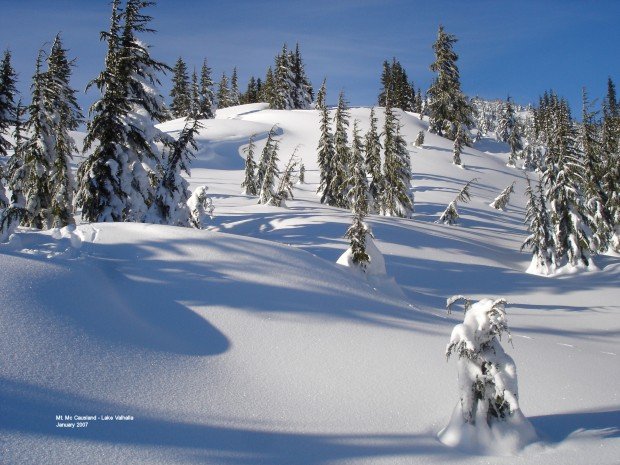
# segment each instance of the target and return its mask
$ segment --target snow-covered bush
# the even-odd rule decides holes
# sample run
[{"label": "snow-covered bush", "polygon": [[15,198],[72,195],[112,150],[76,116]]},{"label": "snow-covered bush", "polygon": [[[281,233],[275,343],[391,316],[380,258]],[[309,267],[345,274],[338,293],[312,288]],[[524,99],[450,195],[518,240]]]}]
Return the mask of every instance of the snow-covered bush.
[{"label": "snow-covered bush", "polygon": [[[448,446],[461,448],[478,453],[506,455],[514,453],[537,438],[534,428],[521,412],[518,402],[517,375],[514,361],[504,350],[500,343],[500,339],[503,333],[507,333],[510,340],[505,307],[506,303],[504,299],[483,299],[473,304],[466,299],[464,322],[454,327],[446,352],[448,359],[453,353],[458,356],[458,378],[460,398],[453,412],[449,423],[439,434],[440,441]],[[449,307],[456,301],[464,298],[460,296],[448,300]]]},{"label": "snow-covered bush", "polygon": [[187,206],[189,207],[191,217],[190,220],[190,225],[198,229],[202,229],[206,226],[208,217],[212,219],[214,207],[211,198],[207,196],[208,186],[201,186],[195,189],[195,190],[187,202]]}]

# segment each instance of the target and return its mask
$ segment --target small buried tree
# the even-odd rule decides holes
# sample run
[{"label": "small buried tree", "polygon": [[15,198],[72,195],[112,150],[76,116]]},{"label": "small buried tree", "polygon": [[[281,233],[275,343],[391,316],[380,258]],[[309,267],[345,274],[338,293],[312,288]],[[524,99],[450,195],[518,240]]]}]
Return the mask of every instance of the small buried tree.
[{"label": "small buried tree", "polygon": [[492,208],[504,211],[509,202],[511,194],[514,193],[514,186],[516,182],[512,182],[512,184],[504,189],[493,201],[490,205]]},{"label": "small buried tree", "polygon": [[456,325],[452,332],[450,341],[446,349],[447,359],[454,353],[458,356],[458,378],[460,397],[449,423],[439,434],[440,441],[449,446],[463,448],[481,453],[500,454],[513,453],[537,439],[534,428],[521,412],[518,402],[518,393],[516,367],[512,358],[506,354],[500,342],[503,333],[507,333],[510,341],[510,335],[505,308],[506,299],[483,299],[473,304],[461,295],[448,299],[448,309],[459,300],[465,300],[465,315],[463,323]]},{"label": "small buried tree", "polygon": [[460,201],[466,204],[471,199],[470,186],[479,179],[477,178],[473,178],[462,188],[452,202],[450,202],[436,223],[442,223],[452,225],[456,224],[458,220],[459,216],[457,207],[457,203]]}]

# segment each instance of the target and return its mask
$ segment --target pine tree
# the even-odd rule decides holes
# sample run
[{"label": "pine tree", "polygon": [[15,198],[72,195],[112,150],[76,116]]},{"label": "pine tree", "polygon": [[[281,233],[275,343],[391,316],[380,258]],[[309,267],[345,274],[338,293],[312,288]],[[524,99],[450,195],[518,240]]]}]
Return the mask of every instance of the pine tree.
[{"label": "pine tree", "polygon": [[217,107],[221,109],[221,108],[225,108],[231,106],[231,99],[229,86],[227,77],[224,71],[223,73],[218,86],[217,97]]},{"label": "pine tree", "polygon": [[552,95],[551,113],[552,117],[551,123],[553,127],[550,134],[542,179],[550,208],[550,216],[553,227],[553,240],[557,258],[558,266],[568,265],[572,267],[590,265],[590,228],[578,185],[583,186],[583,175],[576,144],[576,135],[569,108],[566,102]]},{"label": "pine tree", "polygon": [[416,138],[415,145],[418,147],[422,147],[424,144],[425,134],[424,136],[424,131],[419,131],[417,136]]},{"label": "pine tree", "polygon": [[296,45],[295,51],[291,58],[291,64],[294,88],[293,89],[293,100],[294,104],[293,108],[298,109],[309,109],[313,101],[313,88],[306,74],[298,43]]},{"label": "pine tree", "polygon": [[270,103],[274,109],[290,109],[295,108],[294,95],[295,86],[293,72],[289,53],[286,44],[284,44],[281,53],[276,56],[273,75],[273,96],[274,100]]},{"label": "pine tree", "polygon": [[215,117],[214,105],[213,82],[211,78],[211,70],[207,64],[207,60],[205,59],[201,68],[199,95],[199,110],[197,114],[197,119],[211,119]]},{"label": "pine tree", "polygon": [[335,156],[334,141],[330,126],[330,119],[329,112],[325,104],[326,86],[325,78],[317,96],[317,109],[321,112],[320,131],[320,137],[317,150],[320,175],[320,181],[317,193],[321,193],[321,202],[330,205],[336,205],[336,200],[335,193],[331,190],[333,185],[332,181],[335,173],[331,169],[333,160]]},{"label": "pine tree", "polygon": [[142,0],[128,0],[124,11],[120,12],[120,0],[113,0],[110,31],[101,33],[108,46],[104,70],[89,85],[95,85],[101,92],[101,98],[90,107],[93,118],[89,123],[85,143],[85,151],[92,147],[93,153],[79,166],[76,202],[82,209],[82,217],[87,221],[144,221],[148,211],[155,199],[155,189],[158,166],[161,155],[155,142],[167,140],[167,136],[154,126],[165,116],[166,111],[157,87],[160,83],[157,74],[169,70],[167,66],[151,58],[148,47],[135,36],[139,33],[154,32],[147,26],[152,18],[141,11],[154,3]]},{"label": "pine tree", "polygon": [[454,139],[453,148],[453,164],[458,166],[462,165],[460,156],[462,152],[464,145],[465,145],[464,140],[464,134],[460,125],[459,124],[456,135]]},{"label": "pine tree", "polygon": [[188,113],[188,117],[192,119],[198,119],[200,115],[200,92],[197,73],[195,69],[193,70],[190,88],[190,109]]},{"label": "pine tree", "polygon": [[203,229],[206,227],[208,218],[212,218],[213,216],[214,206],[211,198],[207,196],[208,186],[201,186],[195,189],[187,203],[190,213],[190,226],[197,229]]},{"label": "pine tree", "polygon": [[456,37],[445,32],[443,26],[439,26],[437,39],[433,46],[435,54],[435,61],[430,67],[431,71],[436,72],[437,76],[428,91],[429,102],[428,109],[430,120],[430,131],[439,135],[454,139],[460,126],[470,127],[473,123],[472,118],[472,108],[465,95],[461,92],[459,71],[456,63],[458,56],[453,50],[453,46],[457,41]]},{"label": "pine tree", "polygon": [[527,186],[525,193],[528,199],[526,207],[525,220],[530,234],[522,244],[521,250],[528,248],[532,250],[532,262],[528,271],[546,275],[550,274],[553,268],[554,259],[551,226],[543,191],[540,181],[537,186],[538,192],[534,192],[531,185],[530,179],[526,176]]},{"label": "pine tree", "polygon": [[258,195],[258,189],[256,175],[256,171],[257,167],[254,161],[254,152],[255,150],[254,135],[252,135],[249,140],[248,146],[243,150],[246,154],[245,165],[245,175],[244,180],[241,185],[243,194],[248,195]]},{"label": "pine tree", "polygon": [[74,223],[73,212],[73,205],[74,183],[71,172],[70,163],[73,158],[73,154],[79,152],[69,132],[77,129],[83,120],[83,116],[77,102],[76,93],[70,86],[71,69],[75,62],[67,60],[67,52],[63,47],[60,35],[57,35],[52,46],[51,51],[47,59],[48,67],[46,78],[50,100],[48,110],[54,146],[53,153],[54,157],[51,161],[50,186],[51,201],[50,210],[53,227],[62,227]]},{"label": "pine tree", "polygon": [[297,184],[305,184],[305,170],[306,172],[305,166],[302,161],[301,165],[300,163],[298,178]]},{"label": "pine tree", "polygon": [[470,188],[472,184],[478,180],[478,178],[473,178],[462,188],[452,202],[450,202],[440,217],[436,222],[441,223],[452,225],[457,224],[459,216],[458,211],[458,202],[466,203],[471,200],[471,195]]},{"label": "pine tree", "polygon": [[375,115],[373,106],[370,113],[370,126],[365,138],[365,166],[366,172],[370,175],[371,179],[368,190],[372,203],[372,209],[376,212],[380,212],[380,200],[383,183],[381,168],[381,144],[377,124],[378,120]]},{"label": "pine tree", "polygon": [[28,108],[29,117],[26,123],[26,132],[28,136],[24,144],[24,165],[27,166],[25,178],[23,184],[23,193],[25,200],[25,215],[22,219],[22,225],[39,229],[48,229],[52,224],[50,212],[52,201],[52,195],[50,191],[50,173],[52,164],[55,157],[53,151],[53,130],[51,126],[48,112],[51,99],[48,77],[41,68],[43,63],[43,51],[40,51],[36,63],[36,68],[31,87],[32,95],[32,101]]},{"label": "pine tree", "polygon": [[11,147],[10,143],[6,138],[10,126],[15,124],[16,116],[15,96],[17,92],[16,87],[16,82],[17,76],[11,64],[11,54],[9,50],[6,50],[0,63],[0,156],[4,157],[8,156],[8,151]]},{"label": "pine tree", "polygon": [[190,157],[194,157],[194,152],[197,148],[195,137],[201,127],[196,119],[188,119],[180,133],[178,139],[173,141],[166,141],[166,162],[163,172],[156,189],[155,200],[152,206],[152,213],[151,222],[179,226],[190,226],[190,210],[188,206],[188,201],[190,197],[189,182],[181,176],[183,172],[189,176]]},{"label": "pine tree", "polygon": [[278,160],[279,141],[275,140],[273,143],[269,145],[270,148],[266,162],[264,174],[262,178],[261,188],[259,194],[259,204],[272,205],[278,206],[282,203],[276,191],[276,183],[280,176],[280,172],[278,168]]},{"label": "pine tree", "polygon": [[243,96],[243,103],[247,104],[254,103],[259,103],[259,92],[258,85],[256,80],[253,75],[249,80],[245,94]]},{"label": "pine tree", "polygon": [[333,198],[333,205],[342,208],[349,208],[349,192],[351,187],[349,183],[349,173],[350,151],[347,132],[349,125],[349,121],[348,104],[345,98],[343,90],[339,95],[339,101],[334,116],[334,151],[327,168],[332,174],[331,183],[325,188],[329,193],[329,197]]},{"label": "pine tree", "polygon": [[317,94],[315,109],[322,110],[326,107],[326,101],[325,103],[326,95],[326,79],[325,77],[320,88]]},{"label": "pine tree", "polygon": [[14,144],[14,151],[7,164],[7,184],[8,188],[11,192],[10,205],[18,209],[24,209],[26,202],[23,193],[25,180],[27,171],[27,167],[25,164],[24,150],[25,140],[23,124],[23,120],[25,109],[22,104],[20,99],[16,105],[15,116],[15,127],[13,132]]},{"label": "pine tree", "polygon": [[298,148],[297,146],[289,159],[280,179],[280,182],[276,191],[276,196],[273,203],[277,206],[282,206],[284,201],[294,198],[293,193],[293,173],[299,161],[296,154]]},{"label": "pine tree", "polygon": [[600,171],[602,174],[602,180],[601,184],[605,195],[605,206],[611,218],[611,222],[614,226],[611,233],[610,244],[611,249],[620,253],[620,105],[616,98],[615,84],[609,77],[607,95],[603,103],[602,142],[602,157]]},{"label": "pine tree", "polygon": [[191,91],[187,68],[186,64],[180,56],[173,68],[172,88],[170,94],[172,101],[170,107],[173,118],[187,117],[191,111]]},{"label": "pine tree", "polygon": [[261,153],[256,173],[256,182],[257,190],[260,192],[265,179],[265,174],[271,157],[274,150],[275,142],[275,138],[277,131],[277,125],[273,125],[269,132],[266,143]]},{"label": "pine tree", "polygon": [[514,193],[514,186],[516,182],[513,182],[510,186],[506,187],[493,201],[490,205],[493,208],[499,210],[504,210],[508,204],[510,200],[510,196]]},{"label": "pine tree", "polygon": [[274,103],[276,98],[275,96],[274,79],[273,71],[271,67],[269,67],[266,73],[265,79],[260,95],[261,100],[269,104],[271,108],[276,108]]},{"label": "pine tree", "polygon": [[238,81],[237,69],[238,68],[234,67],[231,79],[230,96],[230,106],[240,105],[240,94],[239,90]]},{"label": "pine tree", "polygon": [[410,159],[406,142],[400,132],[400,123],[398,118],[390,107],[386,107],[385,112],[384,141],[384,149],[383,184],[380,196],[380,214],[387,216],[395,216],[409,218],[413,212],[413,196],[411,190],[411,176]]}]

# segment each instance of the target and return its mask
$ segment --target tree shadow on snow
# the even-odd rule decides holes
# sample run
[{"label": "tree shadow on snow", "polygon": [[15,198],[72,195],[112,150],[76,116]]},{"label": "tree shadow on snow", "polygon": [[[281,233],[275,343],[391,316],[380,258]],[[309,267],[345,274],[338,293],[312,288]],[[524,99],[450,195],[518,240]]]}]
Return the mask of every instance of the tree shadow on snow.
[{"label": "tree shadow on snow", "polygon": [[580,412],[546,415],[529,418],[539,434],[546,440],[554,443],[558,443],[566,439],[573,433],[590,431],[599,433],[604,437],[609,437],[616,438],[620,437],[620,409],[615,410],[592,412]]}]

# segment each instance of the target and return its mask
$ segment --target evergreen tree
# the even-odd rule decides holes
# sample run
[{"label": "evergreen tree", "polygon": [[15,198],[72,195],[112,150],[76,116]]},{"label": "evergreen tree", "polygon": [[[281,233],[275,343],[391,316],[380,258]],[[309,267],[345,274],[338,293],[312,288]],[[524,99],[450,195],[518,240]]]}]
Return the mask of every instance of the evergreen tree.
[{"label": "evergreen tree", "polygon": [[607,95],[603,103],[602,142],[602,157],[600,171],[602,174],[602,185],[605,196],[605,206],[611,218],[611,222],[614,226],[611,233],[610,244],[612,249],[620,254],[620,105],[616,98],[615,84],[609,77]]},{"label": "evergreen tree", "polygon": [[190,218],[191,214],[188,205],[190,194],[188,181],[182,177],[182,171],[189,176],[189,169],[190,157],[194,156],[194,152],[197,148],[195,137],[201,127],[196,119],[187,119],[183,128],[177,140],[165,142],[167,155],[166,163],[156,189],[155,200],[152,206],[152,222],[178,226],[190,226],[191,222]]},{"label": "evergreen tree", "polygon": [[293,173],[299,161],[296,156],[297,148],[294,151],[289,160],[281,176],[280,182],[276,191],[276,197],[273,203],[277,206],[282,206],[284,201],[294,198],[293,193]]},{"label": "evergreen tree", "polygon": [[248,146],[243,150],[246,154],[245,165],[245,175],[244,180],[241,185],[243,194],[248,195],[258,195],[258,188],[256,174],[257,167],[254,158],[255,145],[254,140],[254,135],[252,135],[249,140]]},{"label": "evergreen tree", "polygon": [[471,195],[470,188],[472,184],[478,180],[478,178],[473,178],[462,188],[452,202],[450,202],[440,217],[436,222],[441,223],[452,225],[457,224],[459,216],[458,211],[458,202],[466,203],[471,200]]},{"label": "evergreen tree", "polygon": [[275,140],[269,147],[268,157],[266,158],[266,162],[264,174],[262,178],[261,188],[259,194],[259,204],[280,206],[281,200],[276,192],[276,182],[280,175],[278,167],[278,160],[279,141]]},{"label": "evergreen tree", "polygon": [[320,88],[317,94],[316,103],[316,109],[323,110],[326,106],[326,101],[325,103],[326,95],[326,79],[325,77]]},{"label": "evergreen tree", "polygon": [[217,97],[217,107],[221,109],[221,108],[225,108],[231,106],[231,99],[229,86],[227,77],[224,71],[223,73],[218,86]]},{"label": "evergreen tree", "polygon": [[237,69],[238,68],[234,67],[231,79],[230,96],[230,106],[240,105],[240,94],[239,90],[238,81]]},{"label": "evergreen tree", "polygon": [[274,105],[275,97],[274,78],[273,71],[270,66],[267,71],[264,83],[262,87],[260,95],[260,99],[270,105],[270,108],[276,108]]},{"label": "evergreen tree", "polygon": [[24,162],[24,150],[25,140],[23,124],[23,118],[25,111],[20,99],[16,105],[15,118],[15,127],[13,132],[14,144],[14,151],[7,164],[7,186],[11,192],[10,205],[19,209],[24,209],[26,202],[23,194],[25,178],[27,171],[27,167]]},{"label": "evergreen tree", "polygon": [[260,192],[265,179],[265,175],[266,171],[274,150],[275,142],[275,138],[277,130],[277,125],[274,125],[269,131],[266,143],[261,153],[257,169],[256,176],[256,182],[257,188]]},{"label": "evergreen tree", "polygon": [[380,208],[379,204],[380,200],[383,182],[381,170],[381,144],[377,124],[378,120],[375,115],[373,106],[370,113],[370,127],[365,137],[365,166],[366,172],[370,175],[371,179],[368,190],[372,203],[372,207],[375,212],[379,212]]},{"label": "evergreen tree", "polygon": [[201,186],[195,189],[187,203],[190,213],[190,226],[197,229],[203,229],[206,227],[208,218],[212,218],[213,216],[214,206],[211,198],[207,196],[208,186]]},{"label": "evergreen tree", "polygon": [[328,109],[325,105],[326,81],[324,80],[317,97],[317,109],[321,112],[320,129],[320,137],[317,150],[320,175],[320,181],[317,193],[321,193],[321,202],[331,206],[336,204],[336,194],[332,190],[334,173],[331,168],[335,157],[334,138],[330,126],[330,118]]},{"label": "evergreen tree", "polygon": [[335,112],[334,119],[334,148],[333,155],[329,161],[327,169],[332,175],[330,184],[325,188],[333,202],[331,205],[343,208],[349,208],[349,192],[351,187],[349,183],[349,171],[350,151],[347,134],[349,123],[348,103],[345,98],[343,91],[340,91],[338,105]]},{"label": "evergreen tree", "polygon": [[101,98],[91,106],[92,119],[88,124],[84,150],[93,149],[93,153],[80,165],[78,172],[78,189],[76,200],[78,207],[82,207],[82,218],[87,221],[144,221],[150,207],[155,199],[155,188],[159,161],[162,157],[155,142],[164,140],[168,137],[154,126],[166,115],[163,100],[157,89],[159,81],[156,75],[170,68],[150,57],[149,48],[137,38],[136,34],[154,31],[148,27],[151,17],[143,13],[143,9],[154,3],[142,0],[127,0],[124,11],[120,11],[120,0],[113,0],[110,30],[101,34],[108,46],[105,61],[105,69],[88,86],[94,85],[101,91]]},{"label": "evergreen tree", "polygon": [[249,104],[252,103],[259,103],[259,93],[258,84],[253,75],[248,82],[247,89],[243,97],[243,103]]},{"label": "evergreen tree", "polygon": [[490,205],[493,208],[499,210],[504,210],[508,204],[510,200],[510,195],[514,193],[514,189],[515,181],[510,186],[506,187],[493,201]]},{"label": "evergreen tree", "polygon": [[297,184],[305,184],[305,170],[306,172],[305,165],[302,163],[301,162],[299,169],[298,179]]},{"label": "evergreen tree", "polygon": [[453,164],[460,166],[462,165],[460,156],[462,152],[464,145],[465,145],[464,140],[464,134],[460,125],[459,124],[456,135],[454,139],[453,148]]},{"label": "evergreen tree", "polygon": [[410,159],[406,142],[400,132],[400,122],[391,107],[386,107],[385,112],[384,141],[384,156],[383,183],[380,201],[380,211],[382,215],[409,218],[413,212],[413,196],[411,192],[411,176]]},{"label": "evergreen tree", "polygon": [[418,147],[422,147],[424,144],[424,140],[425,136],[424,135],[424,131],[419,131],[417,136],[416,138],[415,145]]},{"label": "evergreen tree", "polygon": [[273,109],[290,109],[295,108],[294,96],[295,88],[293,71],[289,53],[286,44],[284,44],[281,53],[275,57],[275,65],[273,75],[273,101],[270,103]]},{"label": "evergreen tree", "polygon": [[195,68],[192,75],[190,90],[190,109],[188,113],[188,117],[192,119],[198,119],[200,112],[200,92],[197,74]]},{"label": "evergreen tree", "polygon": [[192,101],[190,83],[186,64],[180,56],[173,68],[172,88],[170,94],[172,101],[170,107],[171,113],[174,118],[186,117],[190,114]]},{"label": "evergreen tree", "polygon": [[4,157],[8,156],[8,151],[11,147],[10,143],[6,138],[7,133],[10,126],[15,124],[16,116],[15,96],[17,92],[16,87],[16,82],[17,76],[11,64],[11,54],[9,50],[6,50],[0,63],[0,156]]},{"label": "evergreen tree", "polygon": [[215,117],[214,105],[213,82],[211,78],[211,70],[207,64],[207,60],[205,59],[201,68],[199,96],[199,110],[197,114],[197,119],[211,119]]},{"label": "evergreen tree", "polygon": [[313,101],[313,88],[306,74],[298,43],[296,45],[296,49],[290,58],[293,78],[293,100],[294,104],[293,108],[298,109],[309,109]]},{"label": "evergreen tree", "polygon": [[525,193],[528,199],[526,207],[525,222],[528,226],[528,230],[530,234],[522,244],[521,249],[528,248],[532,250],[532,262],[528,271],[546,275],[552,272],[554,259],[551,227],[543,190],[540,181],[537,186],[538,192],[534,192],[531,185],[530,179],[526,176],[527,186]]},{"label": "evergreen tree", "polygon": [[383,69],[381,80],[382,88],[378,100],[380,106],[389,106],[393,108],[399,108],[405,111],[414,111],[415,103],[415,90],[413,84],[408,81],[406,72],[398,60],[394,57],[391,64],[384,60]]},{"label": "evergreen tree", "polygon": [[60,35],[57,35],[47,59],[48,67],[46,78],[50,100],[48,104],[48,111],[53,140],[53,159],[50,160],[51,168],[50,179],[51,209],[52,227],[62,227],[74,223],[73,212],[73,204],[74,184],[71,172],[70,162],[78,151],[74,141],[70,135],[70,131],[76,131],[84,118],[77,102],[76,93],[70,86],[71,68],[75,62],[67,60],[67,52],[63,47]]},{"label": "evergreen tree", "polygon": [[472,123],[472,109],[470,104],[460,88],[460,77],[457,65],[458,55],[453,51],[453,47],[457,40],[455,36],[445,32],[443,26],[439,26],[437,39],[433,46],[435,54],[435,61],[430,67],[431,71],[436,72],[437,76],[428,91],[429,102],[428,107],[430,122],[430,131],[454,140],[460,126],[471,127]]}]

